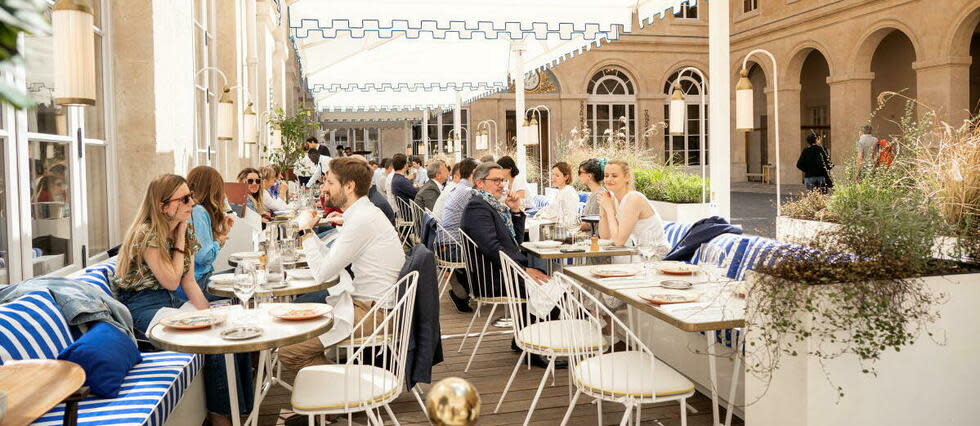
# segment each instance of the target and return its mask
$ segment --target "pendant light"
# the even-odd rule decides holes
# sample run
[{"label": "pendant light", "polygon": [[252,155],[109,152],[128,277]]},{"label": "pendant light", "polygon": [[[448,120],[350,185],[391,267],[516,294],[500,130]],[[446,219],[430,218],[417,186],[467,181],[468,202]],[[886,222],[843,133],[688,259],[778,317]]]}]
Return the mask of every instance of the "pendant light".
[{"label": "pendant light", "polygon": [[93,9],[89,0],[59,0],[53,5],[51,15],[53,31],[53,42],[54,102],[60,105],[83,106],[92,106],[96,104],[95,42]]},{"label": "pendant light", "polygon": [[253,107],[253,103],[249,102],[243,113],[243,138],[242,142],[245,144],[257,144],[257,137],[258,133],[256,125],[256,114]]},{"label": "pendant light", "polygon": [[234,139],[235,111],[234,102],[230,93],[230,88],[224,88],[218,104],[216,116],[217,126],[216,130],[217,134],[217,139],[221,141],[230,141]]},{"label": "pendant light", "polygon": [[753,87],[748,77],[748,70],[743,68],[740,72],[741,76],[736,87],[736,131],[750,131],[754,130],[754,94]]},{"label": "pendant light", "polygon": [[669,109],[669,131],[670,135],[681,136],[685,135],[686,125],[686,103],[680,83],[675,83]]},{"label": "pendant light", "polygon": [[539,145],[539,128],[537,120],[533,117],[527,122],[526,129],[526,139],[525,145]]}]

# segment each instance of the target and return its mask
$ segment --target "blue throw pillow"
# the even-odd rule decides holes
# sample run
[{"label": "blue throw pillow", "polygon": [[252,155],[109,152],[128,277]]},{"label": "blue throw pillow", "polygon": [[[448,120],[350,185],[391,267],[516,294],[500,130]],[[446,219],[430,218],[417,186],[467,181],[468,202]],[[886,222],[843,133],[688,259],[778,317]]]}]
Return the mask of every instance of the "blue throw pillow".
[{"label": "blue throw pillow", "polygon": [[112,325],[102,322],[97,322],[80,338],[60,353],[57,359],[69,361],[79,364],[86,373],[85,385],[89,387],[93,394],[105,398],[116,398],[126,376],[133,366],[143,361],[141,355],[134,341],[126,334]]}]

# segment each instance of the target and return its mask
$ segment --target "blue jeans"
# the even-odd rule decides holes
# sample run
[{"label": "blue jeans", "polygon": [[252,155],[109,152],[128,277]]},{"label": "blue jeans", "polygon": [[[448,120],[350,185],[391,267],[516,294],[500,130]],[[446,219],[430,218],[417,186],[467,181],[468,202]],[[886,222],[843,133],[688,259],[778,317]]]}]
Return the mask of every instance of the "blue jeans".
[{"label": "blue jeans", "polygon": [[[213,270],[202,275],[200,279],[196,281],[206,299],[210,302],[221,300],[228,300],[225,298],[214,295],[208,292],[207,288],[210,281],[210,277],[216,273]],[[184,302],[189,300],[182,287],[179,286],[175,292],[180,300]],[[221,273],[227,273],[234,272],[234,269],[231,269]]]},{"label": "blue jeans", "polygon": [[826,186],[826,178],[823,176],[819,176],[815,177],[804,177],[804,183],[807,190],[811,190],[819,188],[822,188]]},{"label": "blue jeans", "polygon": [[[176,292],[165,290],[146,290],[133,292],[121,291],[116,298],[128,308],[133,318],[135,331],[138,338],[145,339],[145,333],[154,315],[163,307],[178,308],[184,303],[178,296]],[[229,416],[231,412],[224,359],[224,355],[204,355],[204,373],[207,409],[211,412]],[[251,358],[249,353],[240,353],[235,355],[236,364],[238,395],[240,413],[244,414],[250,411],[253,403],[253,376],[251,366]]]}]

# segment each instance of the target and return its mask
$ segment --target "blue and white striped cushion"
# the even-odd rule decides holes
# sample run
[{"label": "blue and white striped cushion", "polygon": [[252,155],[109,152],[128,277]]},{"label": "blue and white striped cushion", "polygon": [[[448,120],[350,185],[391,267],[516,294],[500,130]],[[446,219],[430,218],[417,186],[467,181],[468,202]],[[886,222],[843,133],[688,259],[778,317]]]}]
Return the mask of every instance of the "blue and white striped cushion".
[{"label": "blue and white striped cushion", "polygon": [[67,323],[54,299],[46,289],[28,293],[15,300],[0,306],[0,365],[4,361],[30,359],[56,359],[59,353],[73,342]]},{"label": "blue and white striped cushion", "polygon": [[676,247],[690,229],[692,225],[683,223],[675,222],[665,221],[663,225],[667,240],[670,245],[672,250]]},{"label": "blue and white striped cushion", "polygon": [[[79,403],[78,412],[78,425],[136,425],[163,426],[183,394],[200,371],[203,363],[203,356],[171,352],[142,353],[143,361],[132,368],[124,380],[119,396],[113,399],[89,398]],[[64,412],[64,404],[57,406],[40,418],[35,421],[34,425],[61,425]]]},{"label": "blue and white striped cushion", "polygon": [[111,287],[111,281],[115,274],[117,260],[113,259],[108,261],[91,266],[81,271],[77,271],[67,277],[97,286],[111,296],[113,295]]},{"label": "blue and white striped cushion", "polygon": [[768,257],[769,252],[773,249],[784,244],[774,240],[762,237],[752,237],[749,242],[745,254],[740,260],[737,269],[737,273],[734,279],[738,280],[742,280],[746,271],[755,268],[760,260]]},{"label": "blue and white striped cushion", "polygon": [[[708,241],[709,245],[719,248],[727,254],[725,255],[731,254],[730,252],[738,246],[738,245],[745,237],[739,234],[722,234]],[[701,250],[699,246],[691,258],[691,263],[696,264],[702,263],[700,260]]]}]

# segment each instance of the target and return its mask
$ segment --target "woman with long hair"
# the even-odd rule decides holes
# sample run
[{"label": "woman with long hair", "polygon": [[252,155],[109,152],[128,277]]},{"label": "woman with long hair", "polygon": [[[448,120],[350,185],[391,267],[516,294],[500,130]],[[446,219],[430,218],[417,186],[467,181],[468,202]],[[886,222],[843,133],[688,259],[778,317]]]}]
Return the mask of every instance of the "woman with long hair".
[{"label": "woman with long hair", "polygon": [[206,290],[209,279],[214,270],[214,262],[218,253],[227,240],[234,222],[231,216],[225,214],[226,208],[226,195],[224,189],[224,180],[218,171],[208,166],[198,166],[191,170],[187,175],[188,186],[198,199],[198,204],[193,207],[192,212],[191,222],[201,247],[194,257],[195,279],[208,299],[213,299],[208,294]]},{"label": "woman with long hair", "polygon": [[260,169],[262,181],[262,185],[261,195],[264,206],[270,211],[285,210],[287,207],[286,197],[280,197],[273,194],[274,191],[277,195],[281,192],[285,196],[285,185],[281,184],[278,178],[279,174],[273,166],[265,166]]},{"label": "woman with long hair", "polygon": [[[178,175],[164,174],[151,181],[137,214],[124,237],[118,258],[117,278],[115,284],[118,300],[128,308],[132,316],[137,335],[144,336],[153,318],[161,308],[179,308],[183,303],[177,295],[178,288],[182,290],[191,304],[198,309],[208,309],[209,305],[195,279],[194,257],[200,246],[188,221],[191,217],[195,199],[185,179]],[[205,359],[205,380],[207,404],[212,424],[230,424],[230,408],[223,356],[209,354]],[[251,407],[251,367],[247,354],[236,362],[238,367],[240,407]]]},{"label": "woman with long hair", "polygon": [[612,160],[605,165],[604,178],[606,190],[599,192],[598,201],[600,207],[599,238],[612,240],[615,246],[623,246],[630,241],[638,245],[649,240],[665,254],[669,248],[663,228],[662,220],[643,194],[635,190],[632,171],[626,161]]},{"label": "woman with long hair", "polygon": [[263,193],[261,174],[256,168],[248,167],[241,170],[237,176],[238,183],[246,183],[246,200],[245,198],[246,207],[263,216],[263,221],[267,222],[270,216],[267,212],[263,200],[262,191]]}]

